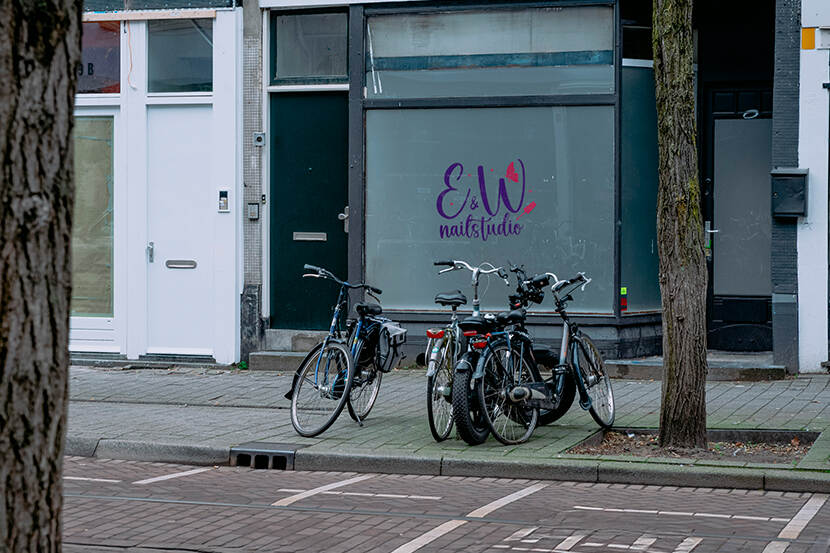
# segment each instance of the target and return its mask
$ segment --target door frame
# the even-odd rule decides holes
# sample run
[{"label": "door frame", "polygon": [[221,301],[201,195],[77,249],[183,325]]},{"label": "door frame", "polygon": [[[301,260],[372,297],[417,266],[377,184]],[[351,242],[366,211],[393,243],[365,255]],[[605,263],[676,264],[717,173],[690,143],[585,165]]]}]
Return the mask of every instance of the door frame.
[{"label": "door frame", "polygon": [[[707,86],[704,93],[703,109],[701,115],[701,127],[702,137],[700,149],[701,198],[702,206],[702,222],[711,221],[714,227],[714,202],[715,128],[716,120],[730,119],[735,120],[744,118],[744,114],[753,108],[758,110],[757,116],[748,119],[772,119],[772,83],[761,82],[745,83],[724,83]],[[717,302],[724,301],[744,303],[748,309],[766,309],[766,321],[764,325],[769,327],[769,343],[763,342],[761,350],[772,350],[772,320],[771,316],[772,296],[722,296],[714,297],[714,256],[712,247],[714,239],[711,233],[705,233],[704,244],[709,246],[706,260],[708,277],[706,307],[707,343],[711,337],[712,333],[728,325],[715,325],[713,318]],[[721,109],[716,110],[714,97],[719,93],[730,93],[735,95],[732,110]],[[751,99],[756,94],[758,99],[757,106],[749,107],[741,102],[753,103]],[[750,323],[741,326],[750,327]]]}]

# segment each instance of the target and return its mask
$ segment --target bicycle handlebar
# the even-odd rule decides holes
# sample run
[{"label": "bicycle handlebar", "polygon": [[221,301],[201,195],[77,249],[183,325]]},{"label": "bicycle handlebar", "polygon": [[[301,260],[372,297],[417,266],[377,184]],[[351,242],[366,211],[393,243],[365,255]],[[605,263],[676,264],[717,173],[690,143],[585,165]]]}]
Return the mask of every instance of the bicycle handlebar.
[{"label": "bicycle handlebar", "polygon": [[[453,260],[451,261],[438,261],[434,262],[434,266],[447,266],[447,268],[440,270],[438,274],[442,274],[446,272],[463,269],[467,269],[473,273],[473,285],[477,285],[478,277],[482,274],[489,274],[496,273],[504,280],[507,285],[509,285],[508,275],[507,274],[502,267],[496,267],[488,262],[484,262],[476,268],[466,262],[461,260]],[[482,265],[490,265],[492,269],[486,269],[482,268]]]},{"label": "bicycle handlebar", "polygon": [[307,273],[302,275],[303,277],[322,278],[330,279],[339,284],[353,289],[364,288],[378,295],[382,294],[382,290],[378,288],[365,283],[353,284],[338,279],[334,274],[327,270],[319,267],[308,264],[304,264],[303,269],[309,271],[313,271],[317,274]]}]

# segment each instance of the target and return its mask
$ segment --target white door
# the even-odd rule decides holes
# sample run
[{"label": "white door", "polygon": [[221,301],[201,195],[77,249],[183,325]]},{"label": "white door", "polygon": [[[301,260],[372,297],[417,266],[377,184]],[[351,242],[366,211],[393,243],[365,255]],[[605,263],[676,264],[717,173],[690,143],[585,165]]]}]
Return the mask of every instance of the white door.
[{"label": "white door", "polygon": [[216,189],[211,180],[212,130],[212,106],[148,106],[148,248],[147,252],[148,282],[148,353],[212,355],[214,319],[213,254],[213,239],[215,208],[213,198]]}]

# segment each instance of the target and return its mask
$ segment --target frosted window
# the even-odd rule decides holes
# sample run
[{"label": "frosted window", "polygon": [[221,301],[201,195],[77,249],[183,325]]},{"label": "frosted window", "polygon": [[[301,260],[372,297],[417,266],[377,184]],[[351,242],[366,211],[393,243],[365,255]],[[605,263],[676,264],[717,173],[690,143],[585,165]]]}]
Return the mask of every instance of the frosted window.
[{"label": "frosted window", "polygon": [[212,19],[178,19],[153,21],[148,22],[149,35],[148,52],[148,92],[208,92],[213,90],[213,42]]},{"label": "frosted window", "polygon": [[407,15],[386,15],[370,17],[367,24],[366,50],[367,96],[379,98],[608,93],[614,92],[613,61],[613,9],[609,7],[569,7],[557,8],[511,9]]},{"label": "frosted window", "polygon": [[[612,106],[584,107],[388,110],[367,111],[366,182],[366,280],[384,289],[385,308],[434,309],[434,293],[458,288],[470,294],[470,274],[455,273],[438,276],[432,262],[439,259],[462,259],[477,264],[485,260],[495,264],[524,263],[529,272],[553,271],[565,278],[583,271],[595,280],[582,294],[577,294],[572,311],[609,313],[613,307],[614,112]],[[483,305],[496,309],[506,308],[508,289],[501,280],[491,278],[489,285],[482,280]],[[549,299],[542,309],[553,310]]]},{"label": "frosted window", "polygon": [[72,240],[72,288],[71,311],[73,316],[102,316],[111,317],[113,313],[113,117],[76,117],[74,132],[75,166],[75,198]]},{"label": "frosted window", "polygon": [[622,189],[621,274],[621,287],[626,288],[627,312],[661,310],[661,303],[658,275],[659,271],[656,230],[658,171],[657,128],[653,69],[644,67],[622,67],[621,127],[621,185]]}]

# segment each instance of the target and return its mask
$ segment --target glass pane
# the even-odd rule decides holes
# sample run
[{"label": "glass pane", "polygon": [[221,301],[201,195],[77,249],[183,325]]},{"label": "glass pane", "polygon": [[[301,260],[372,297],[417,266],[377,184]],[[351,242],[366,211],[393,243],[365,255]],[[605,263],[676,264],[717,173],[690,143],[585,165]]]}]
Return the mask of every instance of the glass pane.
[{"label": "glass pane", "polygon": [[318,77],[334,76],[347,77],[347,16],[344,12],[337,14],[317,14],[276,16],[276,39],[275,78]]},{"label": "glass pane", "polygon": [[[565,278],[584,270],[594,280],[584,293],[576,294],[573,311],[608,313],[613,307],[614,113],[612,106],[517,108],[381,110],[367,111],[366,182],[366,280],[382,288],[385,308],[434,309],[433,296],[438,292],[457,288],[471,294],[470,275],[457,272],[438,276],[432,262],[438,259],[462,259],[477,264],[486,261],[496,264],[523,263],[530,272],[552,271]],[[483,305],[492,309],[505,309],[509,290],[499,278],[481,280]],[[549,299],[541,309],[553,310]]]},{"label": "glass pane", "polygon": [[78,93],[120,93],[120,22],[116,21],[110,22],[89,22],[83,23],[82,47],[82,62],[78,70]]},{"label": "glass pane", "polygon": [[127,9],[137,10],[152,9],[160,9],[193,8],[234,7],[234,0],[83,0],[83,7],[84,11],[119,11]]},{"label": "glass pane", "polygon": [[657,249],[656,228],[658,172],[657,128],[653,69],[645,67],[622,67],[621,127],[621,197],[622,221],[621,244],[621,285],[626,291],[627,312],[661,310],[661,299],[658,280],[659,262]]},{"label": "glass pane", "polygon": [[212,91],[213,75],[213,64],[212,19],[178,19],[170,20],[149,21],[148,70],[149,79],[148,92],[197,92]]},{"label": "glass pane", "polygon": [[408,15],[386,15],[369,17],[367,27],[367,96],[380,98],[556,94],[612,93],[614,89],[613,65],[614,51],[613,9],[609,7],[568,7],[477,11]]},{"label": "glass pane", "polygon": [[113,117],[76,117],[74,132],[75,164],[75,199],[72,241],[72,286],[71,315],[76,316],[113,316]]}]

